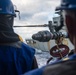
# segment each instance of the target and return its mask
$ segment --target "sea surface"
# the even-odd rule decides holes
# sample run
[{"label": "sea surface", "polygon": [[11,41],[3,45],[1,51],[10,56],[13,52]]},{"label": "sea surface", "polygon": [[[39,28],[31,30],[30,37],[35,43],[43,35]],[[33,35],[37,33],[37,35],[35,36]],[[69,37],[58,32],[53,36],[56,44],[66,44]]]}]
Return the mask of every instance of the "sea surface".
[{"label": "sea surface", "polygon": [[[14,31],[21,36],[24,42],[25,42],[26,44],[25,39],[30,38],[31,38],[33,34],[37,33],[39,31],[45,30],[49,30],[48,27],[28,27],[30,28],[26,27],[20,27],[18,28],[14,28]],[[46,65],[47,60],[51,57],[50,56],[49,52],[43,52],[40,50],[36,49],[36,54],[35,54],[38,64],[39,67],[41,67],[45,65]]]},{"label": "sea surface", "polygon": [[49,32],[49,28],[47,27],[14,27],[14,31],[22,37],[25,43],[25,39],[33,38],[32,37],[32,35],[40,31],[43,31],[48,30]]},{"label": "sea surface", "polygon": [[49,58],[51,57],[49,52],[44,52],[40,50],[36,49],[36,54],[35,54],[38,64],[39,67],[45,66],[47,63],[46,63]]},{"label": "sea surface", "polygon": [[[44,30],[48,30],[49,31],[49,28],[48,27],[19,27],[19,28],[14,28],[14,31],[21,36],[24,42],[24,43],[27,43],[25,42],[25,39],[31,39],[32,35],[38,32],[38,31],[44,31]],[[49,52],[44,52],[38,49],[36,49],[36,53],[35,55],[37,60],[38,64],[39,67],[45,66],[47,61],[51,56]],[[69,45],[70,46],[70,48],[72,48],[72,46],[71,45]],[[69,49],[72,50],[72,49]],[[68,43],[69,44],[69,43]],[[53,62],[53,61],[52,62]]]}]

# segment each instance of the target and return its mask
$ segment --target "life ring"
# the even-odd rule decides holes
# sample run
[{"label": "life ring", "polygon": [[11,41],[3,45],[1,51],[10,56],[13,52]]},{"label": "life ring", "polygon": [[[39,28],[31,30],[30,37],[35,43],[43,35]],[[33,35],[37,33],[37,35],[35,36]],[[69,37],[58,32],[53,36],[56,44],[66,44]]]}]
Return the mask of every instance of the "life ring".
[{"label": "life ring", "polygon": [[52,55],[54,57],[61,57],[62,55],[62,57],[66,56],[69,52],[69,47],[63,44],[59,45],[58,44],[59,49],[58,51],[57,45],[56,45],[50,49],[50,55]]}]

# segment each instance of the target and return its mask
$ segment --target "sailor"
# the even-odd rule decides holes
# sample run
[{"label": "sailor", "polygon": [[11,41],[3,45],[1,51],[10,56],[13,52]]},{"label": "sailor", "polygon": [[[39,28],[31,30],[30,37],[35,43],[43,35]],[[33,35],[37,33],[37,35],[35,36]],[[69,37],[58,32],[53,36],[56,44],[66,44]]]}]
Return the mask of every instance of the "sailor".
[{"label": "sailor", "polygon": [[73,54],[69,57],[65,59],[52,64],[50,64],[41,68],[31,71],[23,75],[76,75],[76,0],[61,0],[61,2],[60,7],[57,7],[56,10],[62,10],[65,24],[66,24],[67,31],[69,36],[70,41],[71,41],[75,48],[74,50],[74,54]]},{"label": "sailor", "polygon": [[13,4],[12,4],[11,0],[0,0],[0,75],[20,75],[24,73],[29,71],[38,67],[37,64],[34,54],[35,54],[35,49],[32,48],[27,45],[21,41],[19,36],[15,33],[13,29],[13,25],[14,19],[16,16]]}]

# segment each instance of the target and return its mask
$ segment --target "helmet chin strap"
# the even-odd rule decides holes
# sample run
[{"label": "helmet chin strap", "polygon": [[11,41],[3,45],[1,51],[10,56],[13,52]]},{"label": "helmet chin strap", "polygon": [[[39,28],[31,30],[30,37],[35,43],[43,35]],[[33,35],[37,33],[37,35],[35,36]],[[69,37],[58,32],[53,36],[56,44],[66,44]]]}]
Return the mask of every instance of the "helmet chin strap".
[{"label": "helmet chin strap", "polygon": [[[15,11],[16,12],[14,13],[18,13],[19,19],[21,19],[20,15],[20,11],[18,10],[17,9],[16,5],[14,5]],[[18,16],[15,14],[15,18],[16,17]]]}]

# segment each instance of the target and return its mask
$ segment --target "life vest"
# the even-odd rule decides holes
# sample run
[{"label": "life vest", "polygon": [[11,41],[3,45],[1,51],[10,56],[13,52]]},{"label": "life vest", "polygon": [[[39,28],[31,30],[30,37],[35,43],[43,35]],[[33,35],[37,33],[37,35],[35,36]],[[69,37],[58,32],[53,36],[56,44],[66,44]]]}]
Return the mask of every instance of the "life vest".
[{"label": "life vest", "polygon": [[48,65],[38,69],[25,73],[24,75],[76,75],[76,54],[74,55],[73,55],[66,60],[64,60],[51,64]]},{"label": "life vest", "polygon": [[9,43],[0,45],[0,75],[20,75],[31,70],[32,69],[32,65],[35,52],[35,50],[24,43],[20,41],[13,43]]}]

